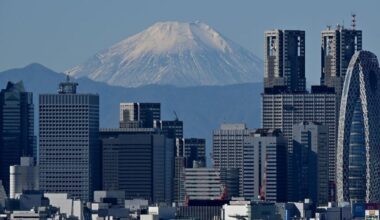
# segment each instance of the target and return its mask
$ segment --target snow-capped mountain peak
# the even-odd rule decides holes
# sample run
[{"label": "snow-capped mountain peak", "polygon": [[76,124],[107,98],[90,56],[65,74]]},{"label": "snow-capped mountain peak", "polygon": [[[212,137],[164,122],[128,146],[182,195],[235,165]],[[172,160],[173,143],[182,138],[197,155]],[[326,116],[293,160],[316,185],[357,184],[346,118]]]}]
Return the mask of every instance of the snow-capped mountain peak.
[{"label": "snow-capped mountain peak", "polygon": [[190,23],[175,22],[158,22],[145,30],[124,40],[97,54],[81,65],[77,66],[66,72],[76,77],[86,76],[94,80],[107,82],[108,84],[132,87],[150,84],[170,84],[178,86],[211,85],[220,85],[247,82],[261,81],[262,62],[250,52],[224,37],[208,25],[199,21]]}]

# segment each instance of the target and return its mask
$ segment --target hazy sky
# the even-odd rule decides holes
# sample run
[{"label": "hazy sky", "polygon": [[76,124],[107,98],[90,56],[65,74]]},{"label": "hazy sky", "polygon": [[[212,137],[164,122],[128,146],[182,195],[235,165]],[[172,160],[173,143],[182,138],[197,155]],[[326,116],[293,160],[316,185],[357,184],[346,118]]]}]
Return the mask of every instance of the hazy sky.
[{"label": "hazy sky", "polygon": [[344,21],[345,26],[350,26],[350,12],[356,12],[358,21],[358,29],[363,29],[363,43],[364,49],[373,51],[380,56],[380,0],[273,0],[141,0],[88,0],[84,1],[78,0],[0,0],[0,71],[17,67],[21,67],[33,62],[38,62],[56,71],[63,71],[82,62],[95,53],[150,26],[155,22],[172,20],[185,21],[194,21],[199,20],[207,23],[225,36],[233,40],[261,57],[263,53],[263,32],[268,29],[281,28],[306,30],[306,57],[308,83],[318,83],[320,75],[320,32],[328,25],[335,25]]}]

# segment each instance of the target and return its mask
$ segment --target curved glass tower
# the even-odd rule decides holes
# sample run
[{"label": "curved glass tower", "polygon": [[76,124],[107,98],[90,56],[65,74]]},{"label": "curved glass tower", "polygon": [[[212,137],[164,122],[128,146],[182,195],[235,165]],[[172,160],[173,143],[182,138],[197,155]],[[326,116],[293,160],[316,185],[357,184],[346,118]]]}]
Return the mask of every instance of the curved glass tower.
[{"label": "curved glass tower", "polygon": [[366,51],[360,51],[355,53],[350,62],[343,87],[339,119],[337,153],[337,202],[380,202],[380,171],[380,79],[380,72],[377,58],[373,53]]},{"label": "curved glass tower", "polygon": [[349,172],[348,174],[349,178],[349,188],[350,200],[354,202],[364,202],[365,194],[365,189],[366,177],[366,164],[364,128],[363,113],[361,103],[358,99],[355,104],[350,131],[349,148],[349,166],[348,164]]}]

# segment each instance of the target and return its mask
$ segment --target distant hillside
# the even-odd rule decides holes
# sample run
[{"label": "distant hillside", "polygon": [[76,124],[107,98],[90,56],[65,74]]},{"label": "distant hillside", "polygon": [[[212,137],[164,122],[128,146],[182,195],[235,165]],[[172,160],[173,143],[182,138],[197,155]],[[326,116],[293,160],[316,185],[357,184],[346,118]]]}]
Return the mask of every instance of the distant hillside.
[{"label": "distant hillside", "polygon": [[[100,96],[100,110],[101,118],[100,123],[101,127],[117,127],[119,114],[119,102],[162,102],[162,119],[174,119],[173,111],[176,111],[180,119],[184,121],[185,130],[184,131],[186,137],[200,137],[207,138],[208,151],[211,149],[211,138],[212,130],[216,128],[223,122],[246,122],[248,126],[254,128],[260,126],[260,94],[262,90],[262,84],[258,83],[222,86],[206,86],[179,88],[172,86],[162,86],[156,85],[133,88],[129,88],[110,86],[104,83],[96,82],[86,78],[82,78],[75,80],[79,83],[78,92],[93,93],[98,93]],[[32,64],[22,68],[5,71],[0,73],[0,82],[1,88],[5,88],[7,80],[16,81],[23,80],[27,90],[34,93],[35,112],[37,116],[38,106],[38,94],[43,93],[56,93],[58,84],[65,79],[65,75],[61,73],[57,73],[39,64]]]}]

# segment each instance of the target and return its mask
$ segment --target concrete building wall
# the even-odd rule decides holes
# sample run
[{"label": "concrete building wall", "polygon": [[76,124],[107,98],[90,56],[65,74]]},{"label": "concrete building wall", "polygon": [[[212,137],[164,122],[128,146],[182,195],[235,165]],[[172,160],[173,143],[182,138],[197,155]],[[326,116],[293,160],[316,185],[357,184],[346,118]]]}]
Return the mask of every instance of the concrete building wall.
[{"label": "concrete building wall", "polygon": [[30,157],[23,157],[22,156],[20,165],[10,166],[10,198],[15,198],[15,197],[17,193],[22,193],[23,190],[38,190],[39,188],[39,171],[38,166],[34,166],[34,158]]},{"label": "concrete building wall", "polygon": [[276,202],[286,202],[286,196],[287,170],[286,168],[287,160],[286,162],[287,150],[287,139],[283,137],[282,133],[279,130],[257,129],[257,131],[244,140],[243,159],[243,165],[242,176],[243,184],[242,196],[251,200],[259,199]]},{"label": "concrete building wall", "polygon": [[40,158],[39,162],[40,176],[40,188],[48,192],[56,192],[68,193],[76,198],[80,198],[85,201],[91,201],[93,191],[99,188],[100,175],[100,164],[99,131],[99,96],[91,94],[76,94],[76,84],[68,81],[60,84],[60,94],[41,94],[39,98],[39,128]]},{"label": "concrete building wall", "polygon": [[[303,121],[311,121],[320,123],[328,127],[328,138],[329,160],[329,170],[328,174],[329,182],[335,183],[336,150],[337,132],[336,97],[334,93],[324,92],[320,93],[288,94],[262,94],[262,127],[272,129],[280,129],[288,140],[288,162],[293,160],[291,156],[293,152],[292,135],[293,127],[294,125]],[[288,199],[293,200],[295,192],[289,182],[288,187]],[[288,178],[294,178],[294,174],[290,167],[288,167]]]}]

